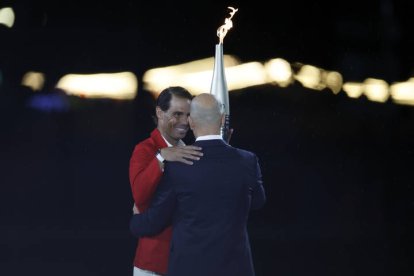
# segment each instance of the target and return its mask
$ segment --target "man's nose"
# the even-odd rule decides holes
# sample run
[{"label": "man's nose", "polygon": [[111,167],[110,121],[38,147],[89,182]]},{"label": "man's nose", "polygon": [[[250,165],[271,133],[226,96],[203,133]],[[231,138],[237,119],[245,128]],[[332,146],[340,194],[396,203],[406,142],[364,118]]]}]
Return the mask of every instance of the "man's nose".
[{"label": "man's nose", "polygon": [[188,125],[189,122],[188,121],[189,116],[187,116],[183,115],[185,116],[180,116],[180,122],[179,120],[180,124],[182,124]]}]

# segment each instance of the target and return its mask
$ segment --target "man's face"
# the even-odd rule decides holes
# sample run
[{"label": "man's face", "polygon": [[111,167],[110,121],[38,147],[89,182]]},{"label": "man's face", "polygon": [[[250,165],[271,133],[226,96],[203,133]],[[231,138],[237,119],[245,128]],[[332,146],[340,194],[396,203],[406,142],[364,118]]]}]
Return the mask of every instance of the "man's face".
[{"label": "man's face", "polygon": [[162,134],[171,144],[175,145],[181,139],[185,137],[189,128],[188,119],[190,112],[190,105],[191,101],[188,99],[172,96],[170,103],[170,107],[167,111],[163,111],[157,107],[158,128]]}]

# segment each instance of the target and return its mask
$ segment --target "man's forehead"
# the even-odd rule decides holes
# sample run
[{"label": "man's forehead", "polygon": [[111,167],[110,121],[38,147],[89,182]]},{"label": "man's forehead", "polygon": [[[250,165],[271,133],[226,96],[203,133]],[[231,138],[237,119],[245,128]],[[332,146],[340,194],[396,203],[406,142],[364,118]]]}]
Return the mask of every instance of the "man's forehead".
[{"label": "man's forehead", "polygon": [[168,110],[177,109],[189,109],[190,107],[191,100],[186,98],[178,97],[173,96],[171,99],[170,104],[170,109]]}]

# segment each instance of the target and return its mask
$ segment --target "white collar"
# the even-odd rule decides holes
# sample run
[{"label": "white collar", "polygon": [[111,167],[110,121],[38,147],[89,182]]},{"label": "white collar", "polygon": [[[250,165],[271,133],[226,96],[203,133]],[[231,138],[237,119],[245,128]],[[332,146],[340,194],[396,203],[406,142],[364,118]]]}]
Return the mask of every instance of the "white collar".
[{"label": "white collar", "polygon": [[222,140],[222,136],[220,135],[203,135],[205,136],[200,136],[196,138],[196,141],[207,140],[215,140],[219,139]]},{"label": "white collar", "polygon": [[[172,147],[173,145],[168,142],[166,138],[165,140],[165,137],[161,134],[162,137],[166,143],[168,147]],[[181,139],[178,141],[178,145],[183,146],[185,146],[185,144]]]}]

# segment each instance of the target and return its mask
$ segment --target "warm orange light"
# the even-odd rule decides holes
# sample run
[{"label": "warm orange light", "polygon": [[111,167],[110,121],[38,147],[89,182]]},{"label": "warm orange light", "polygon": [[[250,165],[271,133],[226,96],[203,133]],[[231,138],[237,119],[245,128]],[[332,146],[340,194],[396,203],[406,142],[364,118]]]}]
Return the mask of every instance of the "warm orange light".
[{"label": "warm orange light", "polygon": [[222,44],[225,36],[226,36],[227,32],[233,27],[233,23],[232,23],[231,19],[238,10],[232,7],[227,7],[232,10],[230,13],[230,17],[225,19],[225,24],[224,24],[218,28],[217,33],[218,38],[219,36],[219,43]]},{"label": "warm orange light", "polygon": [[21,84],[30,88],[34,91],[39,91],[43,89],[45,81],[45,76],[44,74],[40,72],[36,72],[30,71],[25,74],[22,79],[22,83]]},{"label": "warm orange light", "polygon": [[274,83],[282,87],[286,87],[292,83],[293,81],[293,73],[291,67],[291,65],[285,60],[280,58],[276,58],[269,61],[265,64],[265,68],[269,81],[269,82]]},{"label": "warm orange light", "polygon": [[5,7],[0,9],[0,24],[2,24],[10,28],[14,25],[15,19],[15,15],[13,9],[9,7]]},{"label": "warm orange light", "polygon": [[364,82],[363,84],[364,90],[363,92],[369,100],[379,102],[384,102],[388,99],[389,95],[389,86],[387,82],[381,79],[367,78]]},{"label": "warm orange light", "polygon": [[354,82],[347,82],[343,84],[342,89],[347,95],[348,97],[353,98],[358,98],[362,95],[363,91],[363,85],[362,83]]},{"label": "warm orange light", "polygon": [[395,83],[390,86],[390,92],[392,99],[395,103],[407,105],[414,105],[414,82],[410,80],[403,82]]},{"label": "warm orange light", "polygon": [[134,99],[137,93],[138,81],[135,75],[131,72],[121,72],[119,73],[111,73],[89,74],[84,75],[76,74],[71,74],[63,76],[58,82],[57,87],[65,91],[68,95],[72,95],[89,98],[107,98],[123,100],[129,100]]}]

